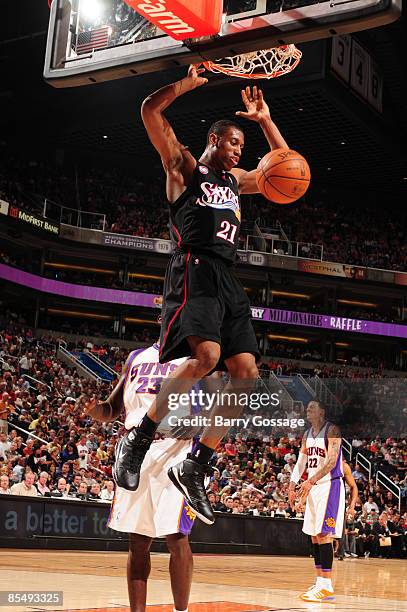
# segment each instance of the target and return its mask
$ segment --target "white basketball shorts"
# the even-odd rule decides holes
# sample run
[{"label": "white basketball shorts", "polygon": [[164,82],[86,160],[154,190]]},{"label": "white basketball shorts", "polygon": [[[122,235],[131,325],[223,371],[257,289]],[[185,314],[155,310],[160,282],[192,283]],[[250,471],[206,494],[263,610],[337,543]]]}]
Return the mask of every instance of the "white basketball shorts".
[{"label": "white basketball shorts", "polygon": [[315,484],[311,489],[307,498],[303,527],[303,532],[309,535],[314,536],[321,534],[330,535],[335,538],[342,538],[345,508],[345,490],[342,478],[336,478],[329,481]]},{"label": "white basketball shorts", "polygon": [[192,440],[180,440],[167,438],[153,443],[147,453],[141,468],[139,488],[133,493],[118,486],[116,490],[108,523],[109,527],[120,532],[135,533],[155,538],[177,533],[190,534],[195,518],[195,513],[188,506],[183,496],[175,487],[169,479],[167,473],[169,468],[184,460],[192,448]]}]

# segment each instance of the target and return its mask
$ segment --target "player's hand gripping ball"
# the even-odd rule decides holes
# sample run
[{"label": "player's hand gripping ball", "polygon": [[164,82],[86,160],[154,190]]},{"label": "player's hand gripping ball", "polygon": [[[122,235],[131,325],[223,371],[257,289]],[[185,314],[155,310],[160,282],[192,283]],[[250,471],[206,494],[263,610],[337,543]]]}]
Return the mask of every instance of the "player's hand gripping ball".
[{"label": "player's hand gripping ball", "polygon": [[309,187],[311,175],[309,165],[303,156],[295,151],[288,149],[275,149],[264,156],[259,163],[256,172],[256,179],[259,190],[268,200],[278,204],[291,204],[303,196]]}]

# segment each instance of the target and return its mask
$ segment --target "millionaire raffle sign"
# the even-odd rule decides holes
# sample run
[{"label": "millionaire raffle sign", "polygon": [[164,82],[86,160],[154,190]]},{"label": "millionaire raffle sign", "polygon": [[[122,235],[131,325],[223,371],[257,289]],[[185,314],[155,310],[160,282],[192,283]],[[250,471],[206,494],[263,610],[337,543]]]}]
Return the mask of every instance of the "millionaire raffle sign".
[{"label": "millionaire raffle sign", "polygon": [[339,331],[344,331],[367,334],[407,338],[407,325],[403,325],[381,322],[355,319],[330,315],[275,309],[251,307],[252,315],[253,319],[267,322],[318,328]]},{"label": "millionaire raffle sign", "polygon": [[[0,278],[40,291],[78,299],[152,308],[162,308],[162,296],[153,294],[72,284],[44,278],[0,263]],[[333,316],[329,315],[258,307],[253,305],[251,312],[254,320],[272,323],[359,333],[394,337],[407,338],[407,325],[403,325]]]}]

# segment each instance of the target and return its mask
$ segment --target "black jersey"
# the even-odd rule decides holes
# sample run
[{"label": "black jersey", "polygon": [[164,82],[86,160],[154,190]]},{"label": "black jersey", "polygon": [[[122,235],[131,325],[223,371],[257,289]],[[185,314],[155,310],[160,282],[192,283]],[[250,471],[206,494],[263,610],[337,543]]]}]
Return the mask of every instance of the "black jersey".
[{"label": "black jersey", "polygon": [[240,203],[237,180],[231,173],[225,171],[219,175],[202,163],[198,162],[193,174],[192,184],[185,191],[170,207],[171,238],[183,250],[191,250],[197,253],[201,252],[221,259],[229,264],[235,263],[239,237],[241,220]]}]

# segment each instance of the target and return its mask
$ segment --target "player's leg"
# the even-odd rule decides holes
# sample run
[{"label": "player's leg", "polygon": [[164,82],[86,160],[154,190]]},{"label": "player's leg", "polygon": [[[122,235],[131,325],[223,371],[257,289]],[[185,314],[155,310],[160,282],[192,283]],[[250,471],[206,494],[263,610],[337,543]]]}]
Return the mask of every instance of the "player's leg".
[{"label": "player's leg", "polygon": [[313,602],[328,602],[334,600],[334,592],[331,580],[333,560],[333,543],[331,535],[320,534],[313,538],[313,539],[318,547],[318,554],[321,566],[320,571],[316,573],[318,574],[315,586],[302,595],[301,597],[304,601]]},{"label": "player's leg", "polygon": [[214,369],[219,360],[220,354],[220,347],[218,343],[206,340],[196,336],[191,336],[187,338],[190,348],[191,358],[177,368],[170,377],[166,380],[152,405],[138,426],[133,428],[120,441],[117,447],[114,474],[116,484],[126,490],[135,491],[139,485],[140,470],[145,456],[154,438],[155,433],[161,420],[168,414],[168,399],[170,394],[181,394],[189,391],[194,383]]},{"label": "player's leg", "polygon": [[[231,378],[230,382],[225,386],[222,392],[226,396],[227,392],[231,394],[235,393],[238,398],[243,394],[249,394],[252,390],[256,382],[258,375],[255,356],[250,353],[241,353],[225,359],[225,363]],[[201,444],[214,450],[228,432],[230,427],[224,426],[224,427],[212,425],[204,430],[200,440]],[[236,418],[241,414],[243,403],[224,402],[225,405],[215,406],[211,414],[213,424],[213,419],[216,415],[220,415],[224,418]]]},{"label": "player's leg", "polygon": [[188,539],[188,535],[178,533],[166,536],[167,547],[170,553],[169,572],[170,570],[171,587],[174,600],[174,608],[175,612],[187,612],[192,581],[193,567],[193,558]]},{"label": "player's leg", "polygon": [[191,357],[186,362],[179,366],[169,378],[165,382],[157,397],[148,411],[146,417],[158,425],[168,414],[168,398],[171,393],[182,393],[187,392],[192,388],[193,384],[204,377],[213,370],[214,370],[220,358],[221,350],[219,343],[196,336],[188,336],[186,339],[190,347]]},{"label": "player's leg", "polygon": [[130,606],[131,612],[145,612],[147,589],[147,582],[151,569],[150,550],[152,538],[138,534],[129,533],[129,550],[127,566],[127,577]]},{"label": "player's leg", "polygon": [[301,598],[306,601],[319,602],[328,601],[332,601],[334,597],[334,591],[331,580],[333,561],[333,537],[341,537],[343,529],[345,495],[342,479],[332,479],[334,480],[318,484],[312,488],[308,497],[313,501],[313,527],[319,549],[322,578],[318,579],[316,587]]},{"label": "player's leg", "polygon": [[[241,284],[229,269],[218,263],[215,264],[217,276],[217,287],[224,311],[220,329],[223,360],[231,376],[231,381],[222,391],[225,398],[227,393],[234,393],[238,396],[243,393],[248,394],[253,387],[258,376],[256,360],[259,355],[257,340],[251,322],[251,314],[249,301]],[[212,421],[210,426],[204,430],[203,434],[191,457],[170,469],[168,475],[172,481],[183,494],[200,519],[208,523],[208,517],[214,520],[212,509],[206,495],[204,483],[204,477],[213,451],[229,430],[229,427],[216,426],[214,420],[217,415],[234,418],[238,417],[242,409],[242,404],[221,402],[226,405],[218,405],[214,407],[209,415]]]},{"label": "player's leg", "polygon": [[[173,483],[184,496],[188,503],[202,521],[208,524],[214,523],[214,515],[206,494],[205,477],[208,472],[208,465],[214,451],[219,443],[231,428],[227,426],[215,426],[214,417],[218,414],[225,418],[236,418],[242,410],[242,405],[231,403],[227,406],[214,406],[210,414],[213,423],[206,428],[191,454],[183,461],[173,466],[168,472],[168,476]],[[236,393],[237,398],[241,393],[249,393],[258,374],[254,355],[247,353],[243,353],[224,360],[232,378],[231,382],[222,389],[222,393]]]},{"label": "player's leg", "polygon": [[316,520],[317,518],[317,506],[315,498],[317,495],[317,490],[314,486],[307,497],[304,517],[303,530],[305,533],[311,537],[315,571],[316,575],[314,584],[309,587],[305,592],[300,595],[301,600],[307,598],[314,589],[319,588],[323,577],[321,566],[320,549],[317,536]]},{"label": "player's leg", "polygon": [[319,579],[323,578],[320,553],[320,549],[317,536],[311,536],[312,545],[314,561],[314,564],[316,576],[314,585],[311,586],[309,590],[314,587],[319,585]]},{"label": "player's leg", "polygon": [[[241,398],[250,394],[256,383],[258,376],[258,369],[255,361],[260,357],[257,340],[251,320],[251,313],[249,300],[240,282],[229,269],[224,269],[220,278],[222,295],[226,305],[224,318],[221,331],[222,355],[227,369],[230,375],[230,382],[222,391],[224,397],[228,398],[227,392],[232,397]],[[216,406],[212,412],[211,417],[219,415],[225,418],[238,418],[242,411],[243,405],[248,405],[248,403],[238,401],[234,404],[226,400],[221,406]],[[227,433],[229,428],[225,427],[213,426],[207,428],[201,437],[201,443],[214,449]]]}]

